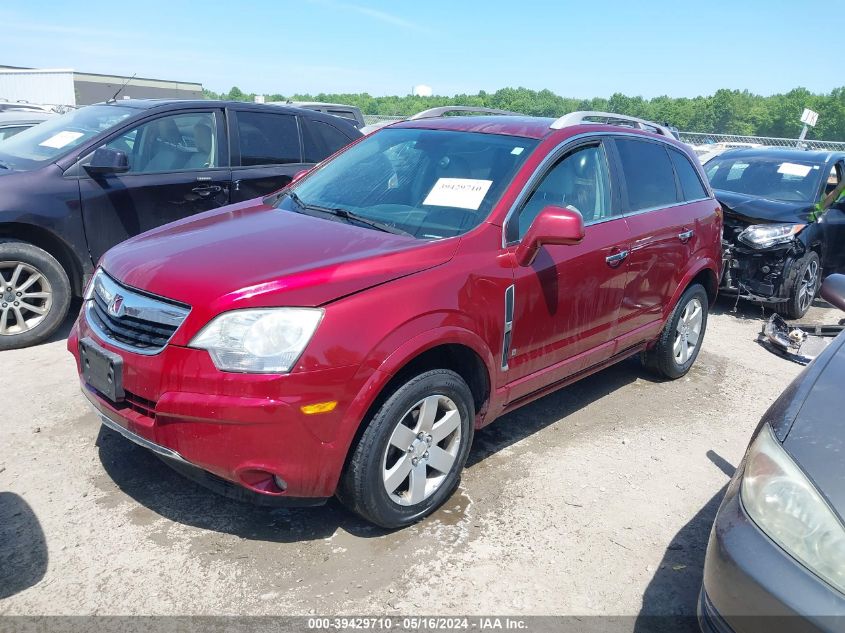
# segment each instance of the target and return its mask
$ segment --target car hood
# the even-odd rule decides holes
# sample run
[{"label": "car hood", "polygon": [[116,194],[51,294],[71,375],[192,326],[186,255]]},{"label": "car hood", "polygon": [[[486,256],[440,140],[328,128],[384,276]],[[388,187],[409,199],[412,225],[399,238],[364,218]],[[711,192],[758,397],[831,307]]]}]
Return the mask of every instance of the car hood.
[{"label": "car hood", "polygon": [[229,309],[262,306],[319,306],[336,299],[446,262],[454,255],[459,239],[430,242],[278,209],[254,200],[215,210],[144,233],[113,248],[104,256],[101,265],[113,277],[129,286],[193,306],[193,311],[216,313]]},{"label": "car hood", "polygon": [[727,214],[735,216],[749,223],[807,223],[813,209],[812,205],[807,203],[785,202],[722,190],[715,190],[716,197]]},{"label": "car hood", "polygon": [[[819,490],[828,500],[841,517],[845,517],[845,419],[841,416],[845,407],[845,390],[841,387],[845,381],[845,334],[840,334],[830,345],[806,370],[799,382],[815,379],[808,391],[800,385],[795,394],[806,395],[782,445],[815,484]],[[820,362],[825,365],[817,367]]]}]

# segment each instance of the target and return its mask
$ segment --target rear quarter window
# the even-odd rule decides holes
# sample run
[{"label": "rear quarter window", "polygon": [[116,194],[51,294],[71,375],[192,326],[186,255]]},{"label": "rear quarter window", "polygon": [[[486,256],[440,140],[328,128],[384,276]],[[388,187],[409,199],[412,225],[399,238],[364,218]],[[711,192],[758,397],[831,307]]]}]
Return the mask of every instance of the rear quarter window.
[{"label": "rear quarter window", "polygon": [[305,123],[303,132],[304,156],[304,161],[310,163],[319,162],[331,155],[351,142],[351,138],[334,126],[322,121],[308,119]]},{"label": "rear quarter window", "polygon": [[674,149],[668,149],[669,154],[677,176],[680,182],[684,200],[689,201],[699,200],[708,197],[707,193],[698,175],[697,171],[686,156]]}]

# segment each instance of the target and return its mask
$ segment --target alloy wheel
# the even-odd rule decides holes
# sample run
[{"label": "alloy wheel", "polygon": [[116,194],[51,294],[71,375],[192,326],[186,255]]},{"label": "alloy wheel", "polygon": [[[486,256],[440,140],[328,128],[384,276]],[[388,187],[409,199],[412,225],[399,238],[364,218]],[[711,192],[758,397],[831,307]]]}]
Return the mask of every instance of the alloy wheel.
[{"label": "alloy wheel", "polygon": [[53,292],[50,284],[45,275],[32,265],[18,261],[0,261],[0,336],[12,336],[24,333],[38,326],[46,317],[50,310],[53,300]]},{"label": "alloy wheel", "polygon": [[685,306],[676,327],[676,334],[673,346],[673,353],[675,361],[678,365],[684,365],[694,353],[700,339],[703,320],[703,308],[699,299],[694,297]]},{"label": "alloy wheel", "polygon": [[417,402],[401,417],[392,433],[382,459],[382,477],[385,490],[392,501],[400,505],[409,506],[418,504],[432,495],[444,481],[455,463],[461,446],[461,415],[454,401],[443,395],[431,395]]},{"label": "alloy wheel", "polygon": [[798,302],[801,312],[806,312],[809,308],[812,302],[815,297],[815,293],[818,285],[819,265],[815,259],[811,259],[802,277],[798,292]]}]

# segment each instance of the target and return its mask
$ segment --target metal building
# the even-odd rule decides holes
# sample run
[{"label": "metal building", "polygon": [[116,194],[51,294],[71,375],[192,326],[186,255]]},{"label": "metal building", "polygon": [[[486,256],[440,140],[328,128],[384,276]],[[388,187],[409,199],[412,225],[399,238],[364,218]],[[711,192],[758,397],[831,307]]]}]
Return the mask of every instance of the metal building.
[{"label": "metal building", "polygon": [[[130,77],[78,72],[72,69],[37,69],[6,66],[0,66],[0,102],[5,101],[13,102],[20,101],[50,105],[85,105],[109,100]],[[196,83],[135,77],[131,79],[119,97],[138,98],[157,98],[198,99],[202,98],[202,84]]]}]

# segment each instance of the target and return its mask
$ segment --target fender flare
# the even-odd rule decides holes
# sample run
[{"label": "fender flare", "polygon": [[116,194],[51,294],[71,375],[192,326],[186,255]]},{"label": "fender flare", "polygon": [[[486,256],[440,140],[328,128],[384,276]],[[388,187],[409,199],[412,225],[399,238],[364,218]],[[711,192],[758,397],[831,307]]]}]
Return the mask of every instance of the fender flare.
[{"label": "fender flare", "polygon": [[493,354],[478,335],[466,329],[453,326],[442,326],[420,332],[389,353],[375,370],[363,363],[358,375],[369,375],[348,407],[335,440],[335,449],[344,454],[344,464],[354,440],[359,431],[367,413],[390,381],[402,368],[419,355],[440,345],[455,344],[463,345],[473,350],[482,360],[488,373],[491,385],[491,399],[495,390],[494,379],[495,360]]},{"label": "fender flare", "polygon": [[682,295],[690,284],[692,280],[704,270],[708,270],[713,275],[714,287],[718,291],[719,277],[718,271],[720,268],[712,258],[707,258],[699,261],[696,265],[688,269],[681,281],[678,285],[670,301],[667,305],[663,315],[664,321],[666,320],[675,308]]},{"label": "fender flare", "polygon": [[44,250],[57,259],[68,275],[72,291],[80,295],[84,286],[84,278],[86,274],[90,274],[93,270],[90,260],[80,259],[77,249],[73,244],[68,242],[62,235],[51,228],[32,221],[33,215],[23,213],[7,211],[0,213],[0,238],[11,238],[30,243]]}]

